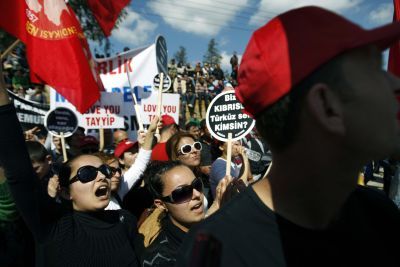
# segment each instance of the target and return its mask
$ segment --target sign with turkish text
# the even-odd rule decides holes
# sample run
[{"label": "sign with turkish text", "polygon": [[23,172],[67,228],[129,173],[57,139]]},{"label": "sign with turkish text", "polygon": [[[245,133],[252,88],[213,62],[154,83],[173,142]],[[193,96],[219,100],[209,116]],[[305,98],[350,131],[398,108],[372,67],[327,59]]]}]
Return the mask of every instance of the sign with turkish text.
[{"label": "sign with turkish text", "polygon": [[12,92],[13,91],[8,90],[9,95],[13,101],[14,107],[15,107],[18,118],[23,129],[31,129],[37,126],[44,126],[44,118],[51,107],[47,104],[43,104],[28,100],[20,97]]},{"label": "sign with turkish text", "polygon": [[45,126],[48,131],[53,135],[59,137],[63,134],[64,137],[69,137],[75,132],[78,127],[78,119],[75,113],[71,110],[67,108],[63,107],[59,107],[52,110],[47,113],[45,119]]},{"label": "sign with turkish text", "polygon": [[226,91],[216,96],[210,104],[207,110],[206,121],[207,126],[212,136],[221,141],[228,142],[228,133],[232,133],[232,140],[239,140],[249,133],[255,125],[255,120],[243,112],[244,107],[236,98],[234,91]]},{"label": "sign with turkish text", "polygon": [[[106,92],[119,94],[121,100],[121,104],[117,110],[117,116],[123,118],[123,123],[122,127],[116,127],[125,129],[128,133],[130,139],[135,140],[137,137],[137,131],[138,127],[133,102],[132,90],[135,95],[139,106],[143,101],[148,102],[153,93],[153,80],[155,75],[159,73],[157,66],[156,49],[156,43],[152,45],[127,51],[108,58],[97,59],[96,68],[99,73]],[[101,122],[104,127],[105,125],[115,123],[105,117],[99,118],[93,115],[90,119],[86,119],[86,126],[84,126],[82,120],[80,124],[87,129],[91,127],[97,127]],[[60,95],[52,92],[50,97],[51,107],[64,106],[67,101]],[[148,120],[144,118],[143,123],[148,124]],[[88,111],[93,114],[93,107]],[[103,100],[99,101],[104,105]]]}]

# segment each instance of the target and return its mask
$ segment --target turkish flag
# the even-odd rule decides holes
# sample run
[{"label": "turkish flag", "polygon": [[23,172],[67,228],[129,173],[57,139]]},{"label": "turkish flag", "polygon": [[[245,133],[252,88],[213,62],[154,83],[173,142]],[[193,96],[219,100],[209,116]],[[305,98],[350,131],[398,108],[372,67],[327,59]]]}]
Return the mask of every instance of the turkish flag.
[{"label": "turkish flag", "polygon": [[0,21],[0,27],[21,40],[26,46],[27,59],[30,67],[31,82],[48,84],[63,96],[77,108],[82,114],[100,98],[100,94],[99,89],[103,89],[101,81],[94,68],[94,62],[89,49],[88,43],[84,36],[79,23],[72,9],[67,6],[63,0],[16,0],[10,1],[4,0],[0,0],[0,8],[1,12]]},{"label": "turkish flag", "polygon": [[130,0],[87,0],[87,3],[92,12],[100,26],[103,32],[107,37],[111,35],[111,32],[115,24],[122,9],[130,3]]}]

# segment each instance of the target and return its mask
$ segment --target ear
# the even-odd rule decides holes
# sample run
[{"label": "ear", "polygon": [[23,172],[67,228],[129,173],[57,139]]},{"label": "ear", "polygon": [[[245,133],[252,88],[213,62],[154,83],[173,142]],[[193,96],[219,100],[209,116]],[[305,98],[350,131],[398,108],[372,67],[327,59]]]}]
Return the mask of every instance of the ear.
[{"label": "ear", "polygon": [[167,212],[168,212],[168,210],[164,202],[159,199],[155,199],[154,201],[154,205],[158,208]]},{"label": "ear", "polygon": [[343,121],[343,108],[342,103],[338,96],[325,84],[319,83],[313,86],[310,90],[306,97],[305,102],[306,107],[309,113],[322,128],[331,133],[341,135],[345,134],[345,127]]},{"label": "ear", "polygon": [[120,165],[124,166],[124,160],[120,158],[118,158],[118,161]]}]

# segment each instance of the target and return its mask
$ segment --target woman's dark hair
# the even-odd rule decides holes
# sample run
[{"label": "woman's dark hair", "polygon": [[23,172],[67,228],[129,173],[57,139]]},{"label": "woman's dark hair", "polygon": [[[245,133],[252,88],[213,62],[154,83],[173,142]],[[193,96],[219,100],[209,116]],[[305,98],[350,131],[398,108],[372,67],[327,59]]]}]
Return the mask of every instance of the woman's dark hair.
[{"label": "woman's dark hair", "polygon": [[143,176],[144,181],[149,191],[152,195],[154,199],[162,197],[162,193],[164,189],[164,185],[161,178],[165,173],[176,167],[181,166],[186,166],[181,163],[182,162],[176,161],[154,161],[149,164],[144,173]]},{"label": "woman's dark hair", "polygon": [[26,145],[31,161],[42,162],[44,162],[49,154],[45,147],[40,143],[36,141],[26,141]]},{"label": "woman's dark hair", "polygon": [[186,137],[191,138],[194,140],[196,140],[194,136],[191,134],[187,132],[178,132],[169,139],[166,144],[166,151],[170,160],[177,160],[178,156],[177,154],[178,148],[177,146],[181,139]]},{"label": "woman's dark hair", "polygon": [[69,161],[60,165],[59,170],[58,177],[59,175],[59,181],[60,187],[62,187],[68,189],[69,187],[69,181],[71,173],[71,161]]}]

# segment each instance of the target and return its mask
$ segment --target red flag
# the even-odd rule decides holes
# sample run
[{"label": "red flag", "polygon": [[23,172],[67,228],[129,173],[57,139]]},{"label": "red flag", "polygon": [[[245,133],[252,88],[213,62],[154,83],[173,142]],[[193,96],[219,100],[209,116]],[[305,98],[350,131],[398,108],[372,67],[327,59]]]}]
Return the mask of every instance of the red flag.
[{"label": "red flag", "polygon": [[[400,77],[400,42],[398,41],[391,46],[389,51],[388,68],[389,72],[390,72],[399,77]],[[393,21],[400,21],[400,0],[394,0],[394,12]]]},{"label": "red flag", "polygon": [[130,3],[130,0],[87,0],[87,3],[92,12],[100,26],[105,35],[106,36],[110,36],[113,28],[115,24],[122,9]]},{"label": "red flag", "polygon": [[[400,77],[400,41],[396,41],[390,48],[389,52],[388,65],[388,71],[392,73],[398,77]],[[393,21],[400,21],[400,0],[393,0],[394,6],[394,12]],[[396,95],[396,98],[400,106],[400,95]],[[397,114],[397,118],[399,122],[400,120],[400,108]]]},{"label": "red flag", "polygon": [[30,68],[31,78],[32,82],[48,84],[54,88],[71,103],[82,113],[84,112],[100,98],[99,88],[103,89],[100,79],[94,70],[94,65],[87,41],[84,36],[79,23],[72,9],[67,6],[63,0],[0,0],[0,9],[2,13],[0,17],[0,27],[21,40],[26,46],[27,57]]}]

